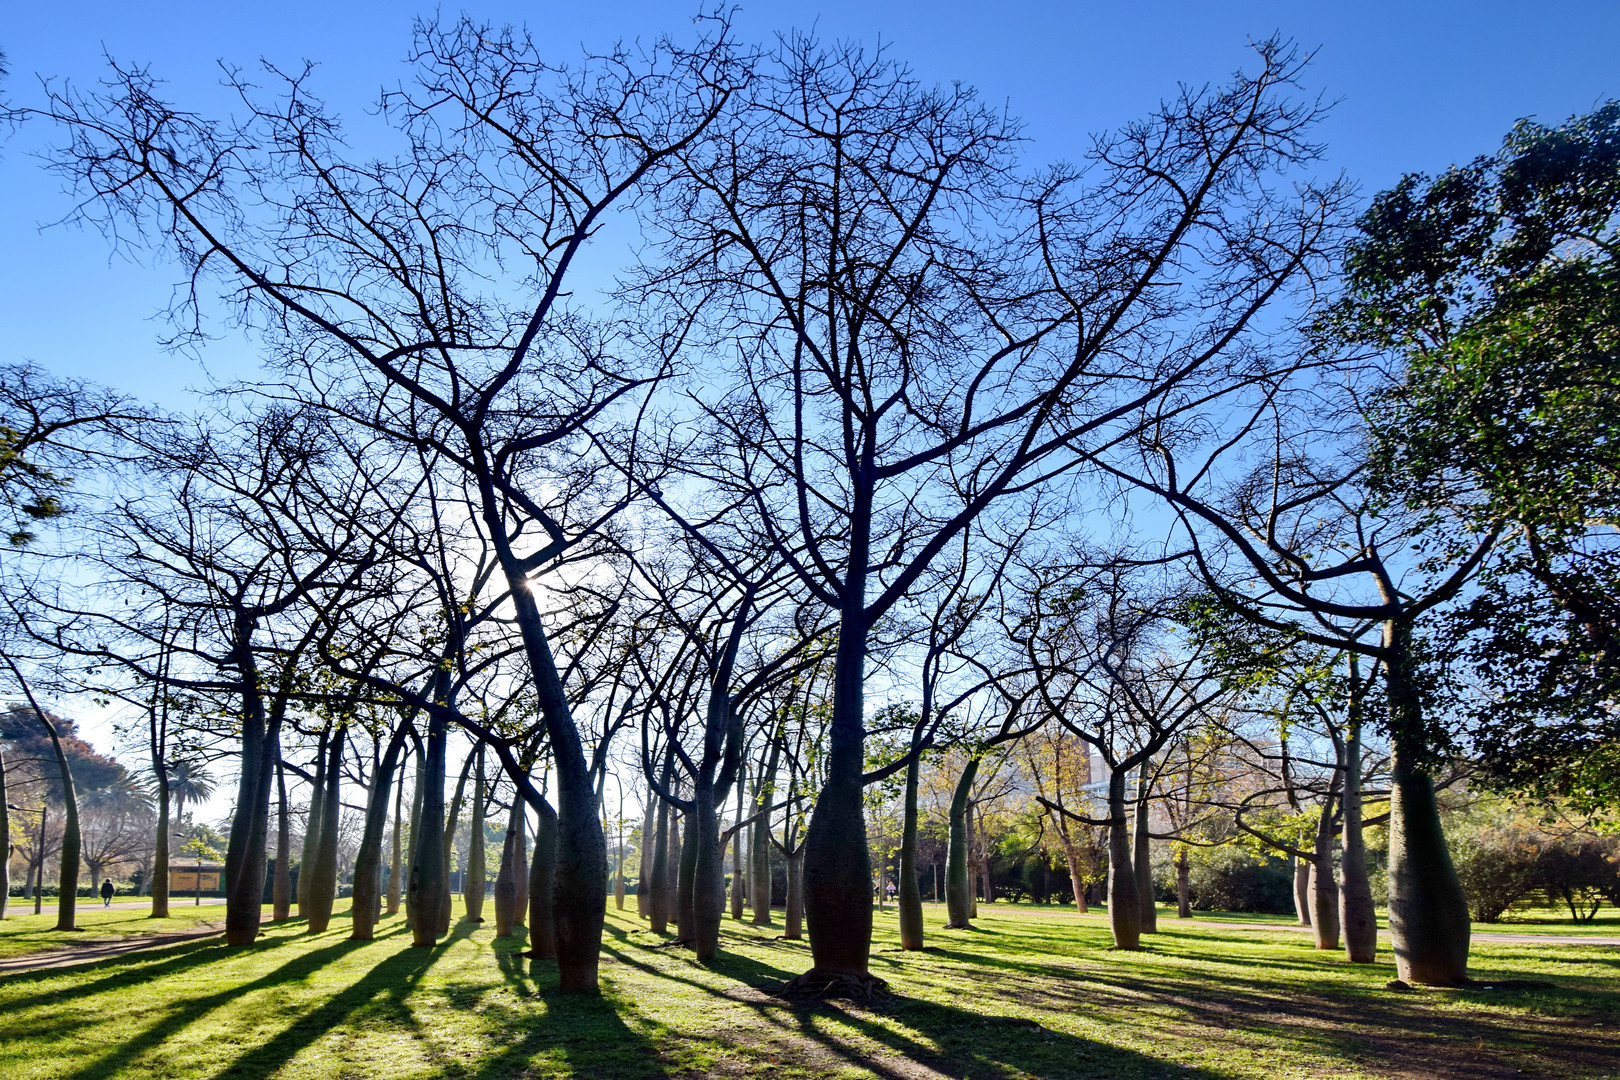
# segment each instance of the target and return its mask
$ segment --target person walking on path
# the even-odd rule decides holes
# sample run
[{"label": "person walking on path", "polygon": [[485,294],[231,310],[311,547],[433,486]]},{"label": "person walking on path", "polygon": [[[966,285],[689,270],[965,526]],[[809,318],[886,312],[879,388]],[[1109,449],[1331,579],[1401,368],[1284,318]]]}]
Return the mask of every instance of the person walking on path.
[{"label": "person walking on path", "polygon": [[105,879],[99,891],[101,897],[104,903],[104,907],[109,907],[114,894],[114,887],[110,879]]}]

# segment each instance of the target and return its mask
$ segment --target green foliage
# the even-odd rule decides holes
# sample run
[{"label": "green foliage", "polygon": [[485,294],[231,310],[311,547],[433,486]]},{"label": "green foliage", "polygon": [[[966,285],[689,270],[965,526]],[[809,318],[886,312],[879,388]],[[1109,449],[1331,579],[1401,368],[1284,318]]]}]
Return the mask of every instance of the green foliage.
[{"label": "green foliage", "polygon": [[1450,625],[1443,651],[1456,654],[1483,688],[1473,714],[1475,743],[1502,780],[1580,797],[1591,806],[1620,798],[1620,773],[1582,768],[1585,755],[1620,738],[1620,654],[1620,549],[1613,538],[1620,507],[1620,104],[1613,102],[1557,127],[1519,122],[1498,153],[1435,177],[1409,176],[1372,202],[1346,260],[1348,292],[1327,324],[1337,336],[1401,354],[1405,376],[1372,402],[1371,484],[1378,497],[1427,521],[1430,553],[1454,555],[1486,535],[1499,534],[1497,557]]}]

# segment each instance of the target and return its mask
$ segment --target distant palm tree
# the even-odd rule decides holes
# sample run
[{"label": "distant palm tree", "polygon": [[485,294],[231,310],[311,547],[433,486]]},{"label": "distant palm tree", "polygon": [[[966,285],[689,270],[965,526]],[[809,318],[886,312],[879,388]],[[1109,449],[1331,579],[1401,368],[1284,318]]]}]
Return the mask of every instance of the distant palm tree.
[{"label": "distant palm tree", "polygon": [[173,827],[178,828],[183,821],[183,809],[186,802],[201,803],[211,797],[215,790],[215,780],[200,763],[185,759],[175,759],[168,763],[167,769],[169,780],[170,797],[173,805]]}]

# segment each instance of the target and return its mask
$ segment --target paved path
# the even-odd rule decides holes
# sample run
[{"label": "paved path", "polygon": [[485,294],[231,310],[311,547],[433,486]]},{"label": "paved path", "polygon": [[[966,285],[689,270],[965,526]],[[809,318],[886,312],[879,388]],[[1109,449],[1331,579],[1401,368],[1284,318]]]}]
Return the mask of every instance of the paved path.
[{"label": "paved path", "polygon": [[188,941],[223,936],[223,925],[206,924],[202,927],[191,930],[155,932],[110,939],[88,939],[48,950],[0,960],[0,975],[24,971],[69,967],[145,950],[160,948]]}]

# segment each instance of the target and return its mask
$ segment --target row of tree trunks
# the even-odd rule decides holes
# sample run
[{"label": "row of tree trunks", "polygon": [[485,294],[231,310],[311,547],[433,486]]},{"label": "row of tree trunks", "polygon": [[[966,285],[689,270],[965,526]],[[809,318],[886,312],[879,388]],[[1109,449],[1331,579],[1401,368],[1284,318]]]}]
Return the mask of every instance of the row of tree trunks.
[{"label": "row of tree trunks", "polygon": [[319,832],[312,864],[305,864],[300,875],[309,879],[308,906],[308,932],[324,933],[329,925],[334,905],[337,880],[337,851],[341,812],[340,780],[342,754],[345,742],[345,730],[341,726],[334,731],[328,747],[328,755],[324,773],[324,788]]}]

